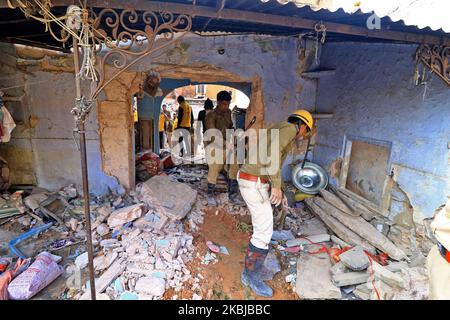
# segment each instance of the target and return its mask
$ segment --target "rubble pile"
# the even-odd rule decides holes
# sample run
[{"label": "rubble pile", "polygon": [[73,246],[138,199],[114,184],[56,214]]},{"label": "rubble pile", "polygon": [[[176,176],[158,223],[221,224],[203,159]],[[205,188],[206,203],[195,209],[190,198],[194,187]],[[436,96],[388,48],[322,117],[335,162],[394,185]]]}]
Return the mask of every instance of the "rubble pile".
[{"label": "rubble pile", "polygon": [[271,244],[281,253],[284,268],[283,275],[301,299],[352,299],[375,300],[406,299],[428,299],[428,280],[425,265],[425,257],[419,253],[413,257],[409,257],[384,236],[383,230],[378,229],[362,217],[361,212],[369,209],[353,206],[353,202],[343,200],[335,194],[324,189],[319,196],[305,200],[305,208],[298,208],[293,212],[298,214],[297,219],[286,219],[285,228],[290,230],[274,231]]}]

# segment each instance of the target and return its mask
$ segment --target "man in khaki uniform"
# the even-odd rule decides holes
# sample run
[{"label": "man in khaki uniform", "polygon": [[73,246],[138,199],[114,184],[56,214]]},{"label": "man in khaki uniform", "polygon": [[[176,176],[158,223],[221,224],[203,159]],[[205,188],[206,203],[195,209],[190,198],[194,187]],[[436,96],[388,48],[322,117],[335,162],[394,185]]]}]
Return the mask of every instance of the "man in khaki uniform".
[{"label": "man in khaki uniform", "polygon": [[[238,202],[238,185],[236,178],[238,167],[237,163],[229,164],[226,163],[226,129],[233,129],[233,123],[231,117],[231,111],[229,107],[232,98],[229,92],[225,91],[220,91],[217,95],[217,107],[206,114],[206,118],[205,123],[207,131],[211,129],[215,129],[220,131],[222,135],[222,141],[215,141],[216,137],[208,142],[205,138],[206,154],[206,158],[208,166],[208,174],[207,178],[208,186],[208,190],[207,195],[208,205],[213,206],[217,204],[214,198],[215,186],[217,182],[217,178],[221,171],[225,169],[227,172],[228,188],[229,198],[231,202]],[[213,151],[217,159],[213,159],[208,154]],[[222,154],[218,158],[217,154]]]},{"label": "man in khaki uniform", "polygon": [[427,266],[429,278],[429,299],[434,300],[450,300],[450,250],[450,224],[450,198],[447,202],[445,207],[437,213],[434,220],[431,225],[431,228],[438,242],[438,244],[431,249],[427,258]]},{"label": "man in khaki uniform", "polygon": [[[238,181],[241,194],[248,207],[251,214],[253,234],[248,246],[245,261],[245,268],[241,278],[243,284],[250,287],[257,295],[268,297],[273,296],[273,290],[262,280],[268,280],[267,276],[269,272],[264,268],[264,262],[269,250],[269,245],[273,231],[273,212],[271,204],[278,206],[282,203],[286,204],[287,200],[283,195],[281,173],[281,167],[292,144],[297,139],[307,138],[311,133],[313,126],[313,120],[311,114],[304,110],[299,110],[288,117],[288,121],[277,124],[268,129],[267,135],[260,135],[258,142],[258,148],[250,149],[249,161],[252,161],[252,156],[257,162],[243,165],[238,174]],[[258,152],[259,146],[267,148],[266,159],[261,159],[262,154],[256,156],[252,154]],[[272,140],[272,133],[278,133],[278,138],[274,135]]]}]

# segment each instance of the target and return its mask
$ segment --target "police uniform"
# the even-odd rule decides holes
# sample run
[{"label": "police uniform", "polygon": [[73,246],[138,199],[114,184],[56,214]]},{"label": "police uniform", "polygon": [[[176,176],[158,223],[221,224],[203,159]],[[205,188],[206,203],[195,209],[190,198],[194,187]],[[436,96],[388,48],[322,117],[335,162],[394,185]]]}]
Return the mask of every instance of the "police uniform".
[{"label": "police uniform", "polygon": [[[225,162],[226,152],[226,129],[233,129],[233,125],[231,117],[231,110],[227,109],[223,112],[216,108],[207,113],[206,114],[205,124],[206,130],[213,129],[219,130],[222,134],[223,140],[223,144],[221,145],[214,146],[214,148],[220,148],[222,155],[221,163],[215,163],[212,159],[208,158],[208,152],[207,152],[208,173],[207,180],[209,184],[216,184],[217,178],[221,171],[225,169],[227,172],[228,179],[232,180],[236,180],[237,170],[238,172],[238,167],[237,163],[227,165]],[[213,148],[214,140],[209,142],[205,142],[205,147]]]},{"label": "police uniform", "polygon": [[[292,143],[297,135],[297,128],[295,124],[284,122],[272,126],[267,132],[267,135],[260,138],[258,144],[263,146],[267,145],[268,150],[266,155],[272,156],[272,141],[270,129],[279,129],[279,148],[277,158],[273,160],[278,161],[276,170],[269,168],[271,163],[267,158],[261,161],[260,155],[256,155],[257,163],[243,165],[239,171],[238,177],[238,181],[241,194],[249,209],[252,217],[253,233],[252,237],[250,241],[255,247],[267,250],[273,233],[273,213],[271,204],[269,200],[270,196],[270,184],[275,188],[282,188],[281,170],[281,166],[292,147]],[[254,152],[258,152],[257,148],[250,148],[249,160]]]}]

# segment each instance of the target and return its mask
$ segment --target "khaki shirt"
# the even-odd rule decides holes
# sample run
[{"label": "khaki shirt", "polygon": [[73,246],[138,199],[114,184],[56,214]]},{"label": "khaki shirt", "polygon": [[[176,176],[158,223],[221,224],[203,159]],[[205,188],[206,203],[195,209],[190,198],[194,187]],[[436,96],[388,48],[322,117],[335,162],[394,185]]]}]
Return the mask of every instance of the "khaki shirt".
[{"label": "khaki shirt", "polygon": [[[297,134],[297,127],[293,124],[287,122],[283,122],[272,126],[268,129],[266,137],[262,136],[258,141],[258,147],[250,148],[249,159],[255,158],[256,155],[257,163],[255,164],[245,164],[241,167],[240,171],[251,175],[265,178],[270,180],[274,188],[281,188],[282,184],[281,173],[281,167],[288,153],[292,150],[293,142]],[[267,157],[271,155],[272,144],[271,137],[271,129],[279,129],[279,150],[277,155],[274,155],[276,161],[277,167],[274,173],[268,175],[268,167],[270,167],[270,161]],[[260,159],[259,145],[262,148],[267,148],[266,158],[264,159]]]},{"label": "khaki shirt", "polygon": [[221,131],[224,140],[226,140],[226,130],[229,129],[233,129],[233,123],[231,117],[231,111],[232,110],[228,109],[224,112],[220,111],[216,108],[206,114],[206,118],[205,122],[206,126],[206,130],[211,129],[216,129]]}]

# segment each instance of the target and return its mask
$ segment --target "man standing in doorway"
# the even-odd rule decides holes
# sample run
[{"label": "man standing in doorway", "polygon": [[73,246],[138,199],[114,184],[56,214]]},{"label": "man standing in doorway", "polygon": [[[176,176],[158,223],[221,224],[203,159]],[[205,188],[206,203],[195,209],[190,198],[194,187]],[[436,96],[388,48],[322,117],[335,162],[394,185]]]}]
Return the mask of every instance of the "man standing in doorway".
[{"label": "man standing in doorway", "polygon": [[214,105],[212,101],[208,97],[204,103],[204,110],[201,110],[198,115],[198,121],[202,123],[202,133],[204,136],[206,129],[206,116],[210,111],[214,109]]},{"label": "man standing in doorway", "polygon": [[[216,108],[208,113],[205,120],[206,130],[213,129],[220,131],[223,140],[215,142],[216,141],[205,142],[205,148],[209,146],[210,151],[214,151],[216,155],[216,159],[208,158],[208,150],[206,150],[206,158],[208,166],[208,177],[207,175],[208,188],[207,195],[208,205],[213,206],[217,205],[214,196],[217,179],[221,171],[225,169],[227,172],[228,190],[229,200],[234,203],[239,202],[238,185],[236,178],[236,176],[238,169],[237,163],[233,163],[227,164],[225,159],[226,157],[226,129],[233,129],[233,125],[231,117],[231,111],[229,108],[232,97],[228,91],[220,91],[217,95],[217,104]],[[221,155],[221,157],[217,157],[217,153]]]},{"label": "man standing in doorway", "polygon": [[164,149],[165,143],[165,132],[167,127],[166,125],[166,121],[169,121],[168,110],[167,112],[167,107],[164,103],[162,106],[162,110],[160,114],[159,121],[159,135],[160,149]]},{"label": "man standing in doorway", "polygon": [[[288,205],[282,190],[281,168],[287,154],[295,140],[309,137],[313,127],[313,118],[307,110],[298,110],[289,116],[287,121],[275,125],[270,128],[265,136],[260,135],[258,145],[268,150],[265,154],[266,159],[261,159],[262,154],[254,156],[250,154],[248,159],[257,159],[257,163],[249,163],[242,166],[238,174],[238,182],[242,196],[248,207],[251,214],[253,233],[247,249],[244,272],[242,273],[241,280],[244,285],[250,287],[258,296],[272,297],[273,291],[263,280],[270,280],[268,270],[264,267],[264,262],[269,250],[269,245],[273,231],[273,212],[271,204],[277,206],[281,204]],[[271,140],[273,136],[271,130],[278,130],[278,139]],[[258,152],[258,148],[253,148],[250,152]]]},{"label": "man standing in doorway", "polygon": [[[177,129],[184,129],[189,132],[191,137],[193,136],[193,132],[194,118],[193,114],[192,107],[186,102],[184,97],[180,95],[176,98],[179,105],[178,112],[178,120]],[[181,157],[185,156],[185,150],[183,143],[183,136],[180,136],[179,141],[181,148]],[[190,150],[192,156],[192,146],[191,142],[192,138],[185,140],[187,150]]]}]

